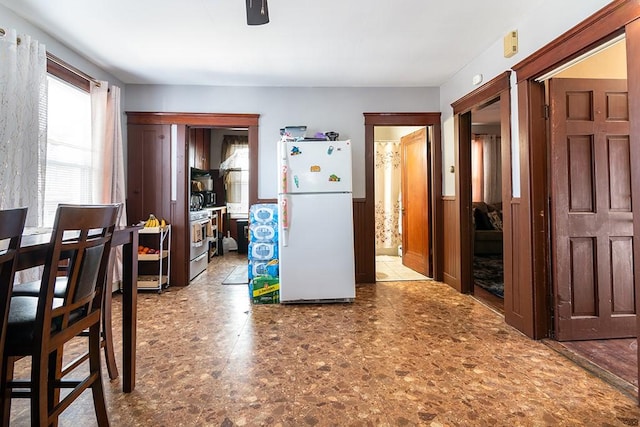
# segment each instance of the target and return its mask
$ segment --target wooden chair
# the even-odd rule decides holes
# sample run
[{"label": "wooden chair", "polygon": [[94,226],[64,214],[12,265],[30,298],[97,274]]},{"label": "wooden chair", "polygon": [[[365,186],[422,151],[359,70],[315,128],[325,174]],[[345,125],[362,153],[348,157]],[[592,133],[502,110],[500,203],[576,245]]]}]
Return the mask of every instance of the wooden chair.
[{"label": "wooden chair", "polygon": [[[58,416],[88,387],[92,390],[98,426],[109,426],[103,391],[100,357],[100,336],[103,295],[112,238],[118,209],[116,205],[93,206],[83,205],[60,205],[57,211],[48,255],[38,296],[12,296],[8,318],[0,396],[2,400],[3,424],[9,426],[11,398],[31,398],[31,424],[42,426],[56,425]],[[64,366],[62,365],[64,345],[85,331],[89,330],[88,351]],[[61,298],[54,296],[58,266],[65,259],[69,260],[69,273],[64,294]],[[28,381],[13,380],[15,360],[26,356],[31,357],[31,376]],[[86,368],[81,365],[88,359],[88,373],[85,377],[79,380],[68,379],[70,372]],[[60,389],[73,389],[61,399]]]},{"label": "wooden chair", "polygon": [[[113,342],[112,315],[112,298],[111,287],[114,265],[116,256],[115,249],[111,250],[107,273],[107,286],[106,290],[103,294],[104,298],[102,309],[103,318],[101,336],[102,337],[101,346],[104,350],[105,360],[109,377],[112,381],[119,376],[115,356],[115,351]],[[55,298],[62,298],[66,292],[68,276],[70,272],[69,260],[62,260],[58,266],[58,276],[56,279],[54,295]],[[20,284],[14,287],[12,294],[14,296],[39,296],[42,281],[33,281]],[[122,212],[122,203],[118,204],[118,219]],[[81,335],[88,336],[88,330]]]},{"label": "wooden chair", "polygon": [[18,208],[20,209],[0,210],[0,242],[6,242],[8,239],[8,245],[0,245],[0,360],[2,360],[6,333],[10,299],[15,273],[17,254],[20,244],[25,222],[27,212],[27,208]]}]

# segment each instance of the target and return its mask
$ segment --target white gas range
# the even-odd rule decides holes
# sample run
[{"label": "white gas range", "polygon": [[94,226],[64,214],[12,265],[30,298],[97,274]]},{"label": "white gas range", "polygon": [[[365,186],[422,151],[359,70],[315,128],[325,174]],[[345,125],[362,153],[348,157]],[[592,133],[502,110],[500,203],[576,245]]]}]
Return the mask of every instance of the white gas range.
[{"label": "white gas range", "polygon": [[211,212],[208,210],[189,211],[190,223],[190,263],[189,280],[192,280],[206,269],[208,262],[209,237],[211,234]]}]

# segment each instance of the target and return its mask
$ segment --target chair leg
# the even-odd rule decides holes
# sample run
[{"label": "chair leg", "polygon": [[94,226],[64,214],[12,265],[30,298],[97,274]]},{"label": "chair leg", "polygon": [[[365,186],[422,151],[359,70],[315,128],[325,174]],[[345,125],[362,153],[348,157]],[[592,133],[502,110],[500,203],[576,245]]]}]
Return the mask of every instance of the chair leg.
[{"label": "chair leg", "polygon": [[101,339],[100,330],[100,324],[98,323],[91,327],[89,333],[89,359],[90,375],[97,374],[97,376],[91,386],[93,397],[96,416],[99,427],[108,427],[109,425],[107,410],[104,395],[104,391],[101,372],[100,350],[101,352],[100,343]]},{"label": "chair leg", "polygon": [[0,421],[2,427],[9,427],[11,415],[11,390],[8,386],[8,382],[13,379],[14,366],[15,358],[4,357],[1,363],[3,364],[2,371],[3,376],[0,383],[0,408],[2,415]]},{"label": "chair leg", "polygon": [[31,400],[30,404],[31,410],[31,422],[32,426],[48,427],[49,400],[50,392],[48,385],[49,383],[49,368],[50,358],[46,355],[40,355],[40,357],[32,356],[31,379]]},{"label": "chair leg", "polygon": [[51,421],[51,415],[57,405],[60,401],[61,391],[57,384],[62,378],[63,348],[61,348],[50,353],[48,358],[47,391],[47,425],[53,427],[57,427],[58,423],[58,418],[56,415]]},{"label": "chair leg", "polygon": [[116,250],[112,248],[110,255],[109,267],[107,276],[106,285],[103,292],[102,321],[102,332],[103,336],[105,357],[109,378],[112,380],[118,377],[118,371],[115,356],[113,340],[112,317],[112,292],[113,272],[116,256]]}]

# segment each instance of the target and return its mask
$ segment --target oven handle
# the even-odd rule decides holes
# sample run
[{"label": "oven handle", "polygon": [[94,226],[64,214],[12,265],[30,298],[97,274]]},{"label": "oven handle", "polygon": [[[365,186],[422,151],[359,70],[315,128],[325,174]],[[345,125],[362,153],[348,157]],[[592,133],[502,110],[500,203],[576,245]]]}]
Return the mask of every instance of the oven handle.
[{"label": "oven handle", "polygon": [[203,220],[193,221],[192,224],[205,225],[210,222],[210,219],[207,219]]},{"label": "oven handle", "polygon": [[192,260],[194,261],[191,262],[196,262],[201,260],[207,256],[207,252],[204,253]]}]

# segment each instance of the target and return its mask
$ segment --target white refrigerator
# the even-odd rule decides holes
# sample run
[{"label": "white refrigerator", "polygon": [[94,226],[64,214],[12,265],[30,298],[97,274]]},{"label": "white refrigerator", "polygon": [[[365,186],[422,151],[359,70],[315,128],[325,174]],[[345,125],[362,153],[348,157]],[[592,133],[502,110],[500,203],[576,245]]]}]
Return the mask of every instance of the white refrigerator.
[{"label": "white refrigerator", "polygon": [[355,279],[352,192],[352,158],[350,141],[300,141],[282,140],[279,144],[278,157],[279,161],[278,206],[279,239],[278,243],[280,282],[280,303],[349,302],[355,300]]}]

